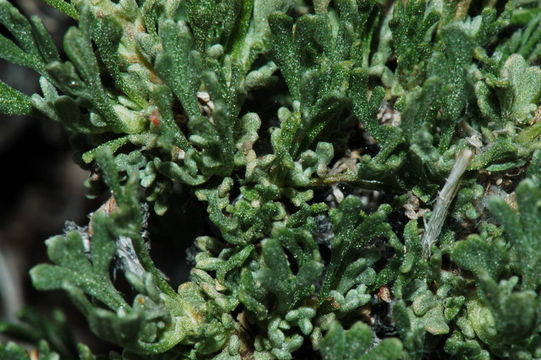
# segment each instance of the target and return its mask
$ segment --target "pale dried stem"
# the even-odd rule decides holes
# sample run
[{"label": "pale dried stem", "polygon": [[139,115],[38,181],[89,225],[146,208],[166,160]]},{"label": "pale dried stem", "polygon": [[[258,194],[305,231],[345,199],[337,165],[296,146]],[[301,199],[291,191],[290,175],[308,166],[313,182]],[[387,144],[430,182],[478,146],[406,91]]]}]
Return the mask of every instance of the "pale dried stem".
[{"label": "pale dried stem", "polygon": [[444,186],[437,196],[437,200],[432,212],[430,219],[425,227],[425,231],[422,240],[423,250],[424,256],[429,256],[431,247],[437,240],[440,234],[450,206],[458,190],[461,178],[471,161],[474,154],[472,150],[468,149],[462,149],[459,153],[448,178]]}]

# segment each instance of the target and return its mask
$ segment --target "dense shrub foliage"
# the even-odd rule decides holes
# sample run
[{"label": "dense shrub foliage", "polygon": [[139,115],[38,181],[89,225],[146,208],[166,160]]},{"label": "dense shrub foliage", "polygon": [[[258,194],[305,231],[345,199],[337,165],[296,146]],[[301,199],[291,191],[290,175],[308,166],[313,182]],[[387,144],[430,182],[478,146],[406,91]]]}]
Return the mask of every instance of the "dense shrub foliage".
[{"label": "dense shrub foliage", "polygon": [[[0,22],[7,31],[0,39],[0,58],[40,73],[41,93],[29,97],[0,81],[0,112],[44,117],[64,124],[82,166],[92,171],[87,183],[89,197],[107,193],[104,205],[89,216],[89,224],[67,224],[65,233],[45,241],[50,263],[35,266],[30,273],[37,290],[64,289],[87,320],[91,332],[123,349],[105,356],[109,359],[322,360],[433,359],[541,359],[541,150],[541,2],[530,0],[312,0],[45,0],[78,22],[66,32],[61,53],[38,18],[26,19],[8,0],[0,0]],[[175,207],[185,207],[184,216],[195,216],[203,203],[207,216],[192,243],[190,279],[176,289],[155,264],[149,244],[166,241],[149,229],[149,222]],[[27,324],[4,324],[0,329],[15,334],[39,350],[39,359],[96,359],[85,345],[74,345],[67,322],[58,313],[53,320],[27,315]],[[30,359],[22,346],[10,342],[0,347],[1,359]],[[168,228],[182,235],[185,220]],[[116,284],[122,276],[132,289]],[[182,264],[186,254],[171,253]]]}]

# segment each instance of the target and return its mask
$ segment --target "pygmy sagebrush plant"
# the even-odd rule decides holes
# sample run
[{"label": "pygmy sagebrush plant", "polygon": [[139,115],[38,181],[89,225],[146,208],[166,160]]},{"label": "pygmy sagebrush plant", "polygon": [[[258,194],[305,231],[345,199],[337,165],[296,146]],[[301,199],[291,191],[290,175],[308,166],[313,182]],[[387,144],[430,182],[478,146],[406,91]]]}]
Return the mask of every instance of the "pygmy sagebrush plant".
[{"label": "pygmy sagebrush plant", "polygon": [[[325,360],[428,359],[541,359],[541,109],[541,2],[532,0],[371,0],[45,0],[78,22],[65,35],[61,54],[38,18],[26,19],[9,1],[0,0],[0,22],[9,34],[0,37],[0,58],[38,72],[42,94],[27,96],[0,82],[0,113],[50,118],[65,125],[83,167],[92,170],[87,182],[89,195],[111,192],[104,205],[89,216],[89,225],[66,225],[65,233],[45,241],[51,264],[39,264],[30,271],[34,286],[40,290],[64,289],[87,320],[91,332],[123,349],[108,355],[108,359],[321,359]],[[161,241],[148,224],[173,207],[197,207],[204,203],[208,216],[194,241],[190,280],[175,288],[156,266],[148,245]],[[26,313],[27,324],[2,325],[7,333],[16,333],[39,348],[39,359],[95,359],[88,347],[73,344],[66,322],[58,313],[53,321]],[[1,359],[29,359],[26,350],[12,342],[0,347]],[[122,292],[111,273],[114,267],[117,279],[123,275],[136,295]],[[173,238],[185,230],[169,223]],[[182,263],[185,254],[170,254]]]}]

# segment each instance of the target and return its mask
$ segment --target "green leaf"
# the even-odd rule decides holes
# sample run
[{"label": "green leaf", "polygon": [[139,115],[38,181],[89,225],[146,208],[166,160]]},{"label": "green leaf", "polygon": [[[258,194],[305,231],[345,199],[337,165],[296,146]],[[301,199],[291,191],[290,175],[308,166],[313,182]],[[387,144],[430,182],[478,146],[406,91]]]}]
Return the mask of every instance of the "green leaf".
[{"label": "green leaf", "polygon": [[151,94],[159,110],[160,124],[160,130],[173,138],[174,138],[176,145],[184,151],[188,151],[192,147],[181,130],[176,123],[174,118],[174,114],[172,110],[173,102],[173,96],[167,87],[163,86],[156,86],[155,90]]},{"label": "green leaf", "polygon": [[2,359],[9,360],[31,360],[28,354],[23,348],[16,344],[12,342],[8,342],[8,343],[4,345],[0,344],[0,355]]},{"label": "green leaf", "polygon": [[293,0],[254,0],[253,16],[254,32],[253,36],[260,41],[269,35],[269,16],[274,13],[279,12],[286,12],[289,7],[293,5]]},{"label": "green leaf", "polygon": [[538,43],[541,38],[541,8],[539,8],[534,11],[530,10],[529,15],[530,19],[526,22],[524,22],[525,28],[520,28],[506,41],[498,47],[496,51],[504,54],[504,56],[508,56],[517,53],[524,57],[531,66],[541,55],[541,45]]},{"label": "green leaf", "polygon": [[488,243],[487,241],[476,235],[470,235],[467,239],[456,243],[453,249],[453,261],[462,268],[470,271],[479,276],[481,273],[486,271],[492,278],[497,279],[504,266],[503,257],[499,249],[495,248],[493,244]]},{"label": "green leaf", "polygon": [[326,13],[327,11],[327,7],[329,6],[330,2],[330,0],[315,0],[314,2],[314,6],[316,13]]},{"label": "green leaf", "polygon": [[27,53],[21,49],[12,41],[0,35],[0,58],[14,64],[33,69],[38,69],[41,65],[38,60],[31,54]]},{"label": "green leaf", "polygon": [[60,11],[78,21],[79,15],[74,5],[73,5],[69,2],[66,0],[44,0],[46,3]]},{"label": "green leaf", "polygon": [[99,232],[93,237],[98,242],[108,246],[101,248],[95,248],[96,253],[94,257],[100,260],[97,264],[91,264],[85,254],[82,234],[75,231],[69,232],[64,236],[58,236],[51,238],[47,241],[48,255],[56,265],[41,264],[31,269],[31,275],[34,286],[40,290],[48,290],[63,289],[68,284],[83,289],[86,293],[102,302],[114,310],[128,306],[121,295],[113,286],[109,278],[108,266],[116,248],[114,241],[110,239],[108,234],[104,233],[105,217],[98,214],[95,220],[94,226],[98,226]]},{"label": "green leaf", "polygon": [[405,3],[397,2],[394,7],[393,12],[393,16],[389,24],[392,34],[392,45],[397,56],[398,67],[396,71],[404,87],[411,88],[419,84],[419,80],[424,78],[415,74],[423,74],[426,66],[426,61],[434,45],[429,41],[435,29],[435,24],[439,21],[439,16],[434,9],[428,8],[427,2],[416,0]]},{"label": "green leaf", "polygon": [[5,0],[0,0],[0,23],[4,25],[14,37],[23,51],[31,55],[37,55],[37,49],[34,40],[31,35],[32,33],[32,27],[28,21],[15,7]]},{"label": "green leaf", "polygon": [[[264,263],[260,271],[258,271],[256,277],[269,292],[274,295],[277,302],[276,312],[284,315],[287,311],[291,310],[315,290],[315,283],[322,272],[323,268],[322,264],[314,258],[312,253],[308,250],[301,251],[304,241],[313,246],[313,240],[309,239],[307,234],[303,234],[301,230],[295,229],[291,229],[279,228],[274,230],[274,237],[263,241],[262,246]],[[298,270],[295,276],[291,269],[292,264],[287,259],[284,248],[293,253]]]},{"label": "green leaf", "polygon": [[509,82],[509,85],[500,96],[500,105],[503,109],[503,115],[513,120],[518,123],[522,123],[530,119],[530,114],[537,109],[537,106],[541,97],[541,68],[537,67],[528,67],[523,57],[519,55],[513,55],[508,58],[503,67],[501,73],[502,78]]},{"label": "green leaf", "polygon": [[301,82],[301,65],[299,59],[299,48],[294,40],[292,30],[294,22],[291,18],[283,14],[274,14],[269,17],[269,23],[271,30],[271,39],[273,59],[278,65],[283,74],[293,99],[298,100],[301,98],[300,82]]},{"label": "green leaf", "polygon": [[496,346],[503,344],[515,344],[526,340],[532,336],[540,322],[540,309],[537,295],[532,291],[525,291],[517,292],[513,290],[517,282],[516,277],[501,281],[497,283],[485,273],[479,279],[480,291],[483,301],[472,301],[467,304],[468,318],[478,337],[484,342]]},{"label": "green leaf", "polygon": [[506,238],[511,245],[511,250],[514,255],[514,266],[517,272],[522,275],[522,288],[534,290],[538,288],[539,284],[539,278],[537,275],[541,270],[541,246],[538,240],[541,232],[541,190],[538,183],[534,180],[530,179],[526,179],[519,184],[516,190],[516,196],[518,204],[518,212],[510,208],[502,199],[494,197],[488,202],[489,209],[499,223],[503,225]]},{"label": "green leaf", "polygon": [[[352,74],[351,85],[351,94],[353,105],[353,111],[358,120],[363,126],[384,148],[381,152],[383,154],[389,154],[402,141],[402,135],[400,129],[395,127],[380,124],[376,117],[385,96],[385,90],[381,87],[377,87],[371,91],[368,90],[368,72],[363,69],[355,69]],[[381,156],[386,158],[386,155]]]},{"label": "green leaf", "polygon": [[184,109],[190,118],[200,116],[199,106],[197,102],[197,93],[200,83],[197,72],[192,70],[195,65],[192,55],[193,41],[185,24],[178,24],[170,20],[166,20],[160,24],[159,33],[164,49],[163,53],[159,54],[155,62],[156,71],[165,82],[172,90],[181,102]]},{"label": "green leaf", "polygon": [[[30,68],[43,75],[45,67],[45,64],[38,49],[50,46],[49,38],[43,38],[43,32],[38,28],[33,28],[29,21],[10,3],[5,0],[0,0],[0,24],[4,25],[14,38],[16,43],[0,34],[0,57],[8,61],[18,65]],[[46,41],[41,44],[37,44],[33,34],[37,33],[37,40]]]},{"label": "green leaf", "polygon": [[358,253],[374,239],[383,236],[391,241],[397,238],[389,224],[385,220],[391,208],[386,204],[381,205],[374,213],[367,215],[361,212],[362,204],[361,199],[353,196],[348,196],[340,203],[340,207],[331,211],[331,218],[335,232],[335,236],[332,241],[332,252],[330,264],[328,265],[323,284],[319,296],[320,301],[324,301],[330,291],[335,288],[347,265],[353,262]]},{"label": "green leaf", "polygon": [[68,324],[66,316],[59,309],[54,309],[50,317],[46,317],[35,309],[31,308],[22,308],[16,315],[19,321],[16,323],[10,323],[0,322],[0,333],[4,334],[14,339],[32,344],[37,346],[46,341],[54,352],[58,353],[62,359],[76,358],[77,353],[76,344],[73,335],[73,330]]},{"label": "green leaf", "polygon": [[344,330],[342,326],[339,322],[336,321],[331,324],[330,328],[319,344],[321,353],[324,360],[357,360],[369,349],[370,349],[374,340],[374,335],[369,327],[365,324],[361,322],[356,322],[349,330]]},{"label": "green leaf", "polygon": [[360,360],[397,360],[403,358],[404,355],[402,343],[398,339],[392,338],[385,339],[369,352],[361,357]]},{"label": "green leaf", "polygon": [[99,66],[90,39],[90,34],[73,27],[69,29],[64,38],[64,48],[68,56],[81,76],[83,81],[87,99],[95,106],[96,110],[111,128],[119,132],[126,132],[131,133],[138,129],[130,129],[129,124],[122,122],[114,111],[112,102],[102,84]]},{"label": "green leaf", "polygon": [[0,113],[11,115],[31,115],[33,107],[30,98],[26,95],[12,88],[4,83],[5,82],[0,81]]},{"label": "green leaf", "polygon": [[345,330],[339,322],[335,321],[330,326],[330,328],[319,344],[323,360],[355,360],[359,359],[366,360],[397,360],[404,356],[401,342],[397,339],[390,338],[385,339],[373,347],[374,335],[369,326],[361,322],[356,322],[350,329]]},{"label": "green leaf", "polygon": [[119,48],[123,32],[122,26],[118,20],[111,16],[106,16],[99,18],[92,17],[92,38],[98,47],[100,59],[103,61],[108,71],[114,79],[116,86],[133,100],[142,106],[146,103],[143,96],[138,89],[130,83],[129,79],[123,71],[123,67],[127,67],[119,53]]},{"label": "green leaf", "polygon": [[424,351],[425,332],[424,325],[419,321],[415,317],[412,310],[407,307],[404,301],[401,300],[393,305],[393,317],[396,323],[398,333],[403,343],[406,350],[410,353],[415,354]]},{"label": "green leaf", "polygon": [[483,115],[489,120],[500,119],[513,122],[514,124],[523,125],[532,119],[533,114],[536,109],[541,98],[541,69],[537,66],[529,66],[521,55],[513,54],[507,58],[501,69],[498,79],[489,78],[485,83],[478,83],[476,86],[476,91],[479,107]]},{"label": "green leaf", "polygon": [[51,36],[51,35],[45,27],[41,19],[36,16],[31,17],[31,22],[34,36],[42,58],[43,58],[46,63],[50,63],[56,61],[60,61],[60,56]]}]

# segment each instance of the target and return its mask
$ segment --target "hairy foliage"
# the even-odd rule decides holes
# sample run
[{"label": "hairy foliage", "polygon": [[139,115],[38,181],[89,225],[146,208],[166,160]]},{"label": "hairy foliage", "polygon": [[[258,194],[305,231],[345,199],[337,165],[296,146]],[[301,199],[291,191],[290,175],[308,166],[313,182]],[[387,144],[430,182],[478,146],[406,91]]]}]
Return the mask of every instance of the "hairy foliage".
[{"label": "hairy foliage", "polygon": [[[42,94],[27,96],[0,81],[0,113],[39,116],[61,122],[71,136],[82,166],[93,171],[87,182],[89,197],[109,192],[109,201],[89,216],[89,226],[66,225],[65,233],[45,241],[51,264],[35,265],[30,274],[37,290],[65,290],[86,318],[91,332],[123,349],[108,355],[110,359],[272,360],[303,359],[535,359],[541,356],[541,304],[539,300],[541,259],[541,2],[521,0],[504,1],[248,0],[45,0],[49,4],[78,21],[64,36],[63,52],[58,52],[40,19],[27,19],[8,0],[0,0],[0,22],[7,32],[0,36],[0,58],[38,72]],[[149,222],[175,208],[193,209],[206,207],[207,221],[191,244],[195,250],[189,281],[175,289],[150,254],[149,243],[163,241],[150,230]],[[40,359],[96,359],[86,346],[76,344],[61,313],[52,320],[26,311],[20,324],[0,324],[0,330],[36,345]],[[30,358],[19,345],[9,343],[0,346],[1,358],[23,360]],[[122,273],[133,291],[124,294],[110,272]],[[424,250],[421,238],[431,231],[436,239]],[[460,160],[465,171],[450,172]],[[168,231],[186,231],[173,222]]]}]

